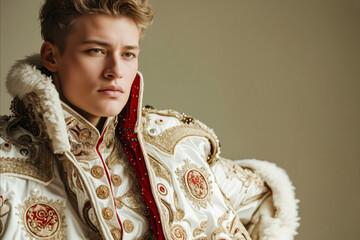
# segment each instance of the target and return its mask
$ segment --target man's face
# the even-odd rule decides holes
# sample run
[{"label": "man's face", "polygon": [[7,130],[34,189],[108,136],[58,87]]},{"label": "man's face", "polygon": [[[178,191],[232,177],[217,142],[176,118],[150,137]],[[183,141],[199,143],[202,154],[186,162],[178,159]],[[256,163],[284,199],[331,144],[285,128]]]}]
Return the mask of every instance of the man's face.
[{"label": "man's face", "polygon": [[136,75],[138,67],[139,41],[139,31],[134,21],[126,17],[114,17],[103,15],[93,15],[91,16],[82,16],[78,18],[72,27],[71,31],[66,39],[66,47],[62,55],[57,54],[56,58],[57,64],[57,71],[54,75],[55,84],[63,100],[73,106],[82,115],[91,122],[97,124],[92,120],[107,116],[114,116],[120,113],[129,98],[132,83]]}]

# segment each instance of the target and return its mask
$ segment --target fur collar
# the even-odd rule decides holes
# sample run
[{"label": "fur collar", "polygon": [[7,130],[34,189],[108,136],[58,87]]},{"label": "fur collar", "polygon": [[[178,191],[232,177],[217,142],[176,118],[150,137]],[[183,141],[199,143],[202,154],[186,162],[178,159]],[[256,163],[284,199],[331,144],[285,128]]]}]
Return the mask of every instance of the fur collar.
[{"label": "fur collar", "polygon": [[[43,67],[39,54],[35,54],[28,57],[23,60],[21,60],[14,64],[7,75],[6,84],[8,91],[13,97],[17,97],[21,100],[28,94],[32,92],[36,94],[39,98],[43,117],[43,122],[51,141],[51,145],[54,153],[59,154],[70,151],[70,148],[64,116],[59,95],[52,81],[52,78],[41,73],[39,69]],[[137,117],[138,121],[140,118],[140,114],[143,86],[143,79],[141,73],[138,72],[140,79],[139,103],[137,107],[139,113]]]}]

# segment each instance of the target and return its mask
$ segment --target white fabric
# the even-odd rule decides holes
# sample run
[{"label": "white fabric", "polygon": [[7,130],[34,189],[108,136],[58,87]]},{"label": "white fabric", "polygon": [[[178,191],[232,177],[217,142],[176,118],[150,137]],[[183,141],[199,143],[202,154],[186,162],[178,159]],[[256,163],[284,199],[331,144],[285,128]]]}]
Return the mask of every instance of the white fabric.
[{"label": "white fabric", "polygon": [[[141,116],[141,103],[143,83],[142,77],[139,73],[141,79],[138,112],[138,120],[135,130],[142,148],[149,174],[152,190],[161,218],[163,230],[167,240],[181,228],[185,231],[184,239],[193,239],[194,235],[214,239],[231,239],[230,232],[237,239],[250,239],[241,223],[237,224],[237,216],[246,224],[253,240],[293,239],[298,225],[297,206],[292,185],[284,171],[271,164],[267,164],[254,160],[238,161],[234,164],[228,160],[222,159],[210,167],[207,161],[214,148],[205,136],[195,134],[176,141],[173,153],[167,152],[152,142],[155,137],[166,143],[167,139],[161,139],[166,131],[188,124],[180,121],[176,115],[164,116],[167,111],[151,113],[147,119]],[[84,221],[82,213],[85,202],[91,201],[90,220],[99,230],[104,239],[113,239],[111,230],[121,227],[115,217],[110,220],[104,220],[102,211],[106,206],[116,211],[123,226],[125,220],[131,220],[134,230],[128,234],[123,231],[123,239],[133,239],[144,234],[150,223],[140,214],[126,206],[115,210],[114,198],[120,197],[132,190],[137,180],[134,174],[128,166],[126,157],[110,160],[118,163],[107,168],[110,152],[104,148],[94,158],[86,159],[80,155],[75,157],[75,151],[97,152],[95,148],[101,136],[93,126],[71,109],[63,111],[58,94],[50,78],[43,75],[36,69],[42,65],[37,56],[33,56],[14,65],[8,77],[7,86],[12,95],[22,99],[27,93],[34,92],[40,99],[46,130],[50,137],[53,153],[64,153],[60,159],[68,167],[65,176],[68,180],[69,188],[76,194],[78,210],[74,210],[66,193],[58,172],[57,165],[54,163],[54,180],[49,183],[43,183],[27,177],[9,173],[0,174],[1,182],[0,196],[9,200],[0,207],[0,218],[5,224],[4,239],[24,239],[26,230],[19,230],[22,226],[18,224],[19,219],[15,208],[23,203],[35,189],[43,196],[54,201],[58,200],[65,206],[66,232],[70,239],[87,239],[90,234],[86,225],[81,222],[80,217]],[[94,134],[93,148],[89,149],[68,132],[71,124],[63,120],[73,118],[80,123]],[[193,169],[201,173],[203,186],[210,187],[203,194],[210,201],[198,200],[190,194],[201,194],[196,187],[191,189],[190,182],[185,177]],[[95,166],[103,166],[104,171],[108,173],[109,177],[94,178],[90,170]],[[99,199],[97,188],[102,185],[108,186],[112,193],[105,199]],[[115,174],[122,175],[122,185],[114,187],[109,178]],[[169,176],[170,181],[151,165],[152,159],[159,164]],[[197,130],[213,135],[213,131],[198,121]],[[19,153],[19,149],[14,148],[7,157],[22,157]],[[161,195],[158,189],[159,183],[166,187],[167,194]],[[143,134],[151,136],[146,141]],[[205,229],[201,226],[207,221]],[[77,144],[83,148],[76,149]],[[112,122],[108,120],[106,127]],[[181,209],[185,215],[179,214]],[[116,146],[110,149],[120,149]],[[171,213],[173,218],[170,222]],[[143,125],[148,127],[142,129]]]}]

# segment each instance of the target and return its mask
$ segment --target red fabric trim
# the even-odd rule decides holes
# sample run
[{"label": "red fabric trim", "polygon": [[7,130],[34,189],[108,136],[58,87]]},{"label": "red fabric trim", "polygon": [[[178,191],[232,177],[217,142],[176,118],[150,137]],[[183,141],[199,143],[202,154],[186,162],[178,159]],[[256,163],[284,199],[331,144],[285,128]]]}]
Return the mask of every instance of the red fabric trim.
[{"label": "red fabric trim", "polygon": [[144,159],[143,152],[140,145],[138,141],[138,137],[134,130],[136,124],[138,111],[142,111],[138,107],[140,88],[140,76],[136,74],[132,87],[129,99],[126,105],[118,117],[118,124],[116,130],[116,135],[120,140],[124,150],[127,155],[139,181],[141,185],[142,189],[142,195],[145,202],[150,210],[149,213],[152,226],[155,234],[159,240],[165,239],[164,236],[161,225],[159,213],[151,190],[149,176],[148,178],[148,173]]}]

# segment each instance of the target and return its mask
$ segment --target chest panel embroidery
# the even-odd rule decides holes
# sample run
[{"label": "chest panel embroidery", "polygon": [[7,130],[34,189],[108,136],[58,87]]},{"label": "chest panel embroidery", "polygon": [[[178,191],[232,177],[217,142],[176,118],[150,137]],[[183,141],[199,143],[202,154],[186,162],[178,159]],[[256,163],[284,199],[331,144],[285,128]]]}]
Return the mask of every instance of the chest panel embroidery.
[{"label": "chest panel embroidery", "polygon": [[2,218],[10,212],[10,207],[8,202],[8,198],[7,198],[4,196],[0,195],[0,237],[1,237],[5,229],[5,225]]},{"label": "chest panel embroidery", "polygon": [[171,229],[171,239],[174,240],[183,240],[187,239],[187,235],[185,229],[180,225],[174,225]]},{"label": "chest panel embroidery", "polygon": [[179,168],[175,171],[178,177],[178,179],[181,184],[182,189],[184,189],[186,194],[185,196],[192,201],[192,202],[198,209],[202,208],[206,208],[208,204],[212,205],[211,201],[212,191],[212,183],[209,179],[210,175],[204,167],[199,167],[194,164],[191,164],[189,160],[185,158],[185,165],[180,170]]},{"label": "chest panel embroidery", "polygon": [[31,239],[35,238],[36,239],[67,239],[65,231],[66,225],[65,221],[64,208],[65,210],[64,204],[59,201],[50,200],[43,196],[37,196],[33,193],[23,204],[16,207],[18,210],[18,215],[20,218],[20,224],[24,226],[22,229],[26,232],[26,236]]}]

